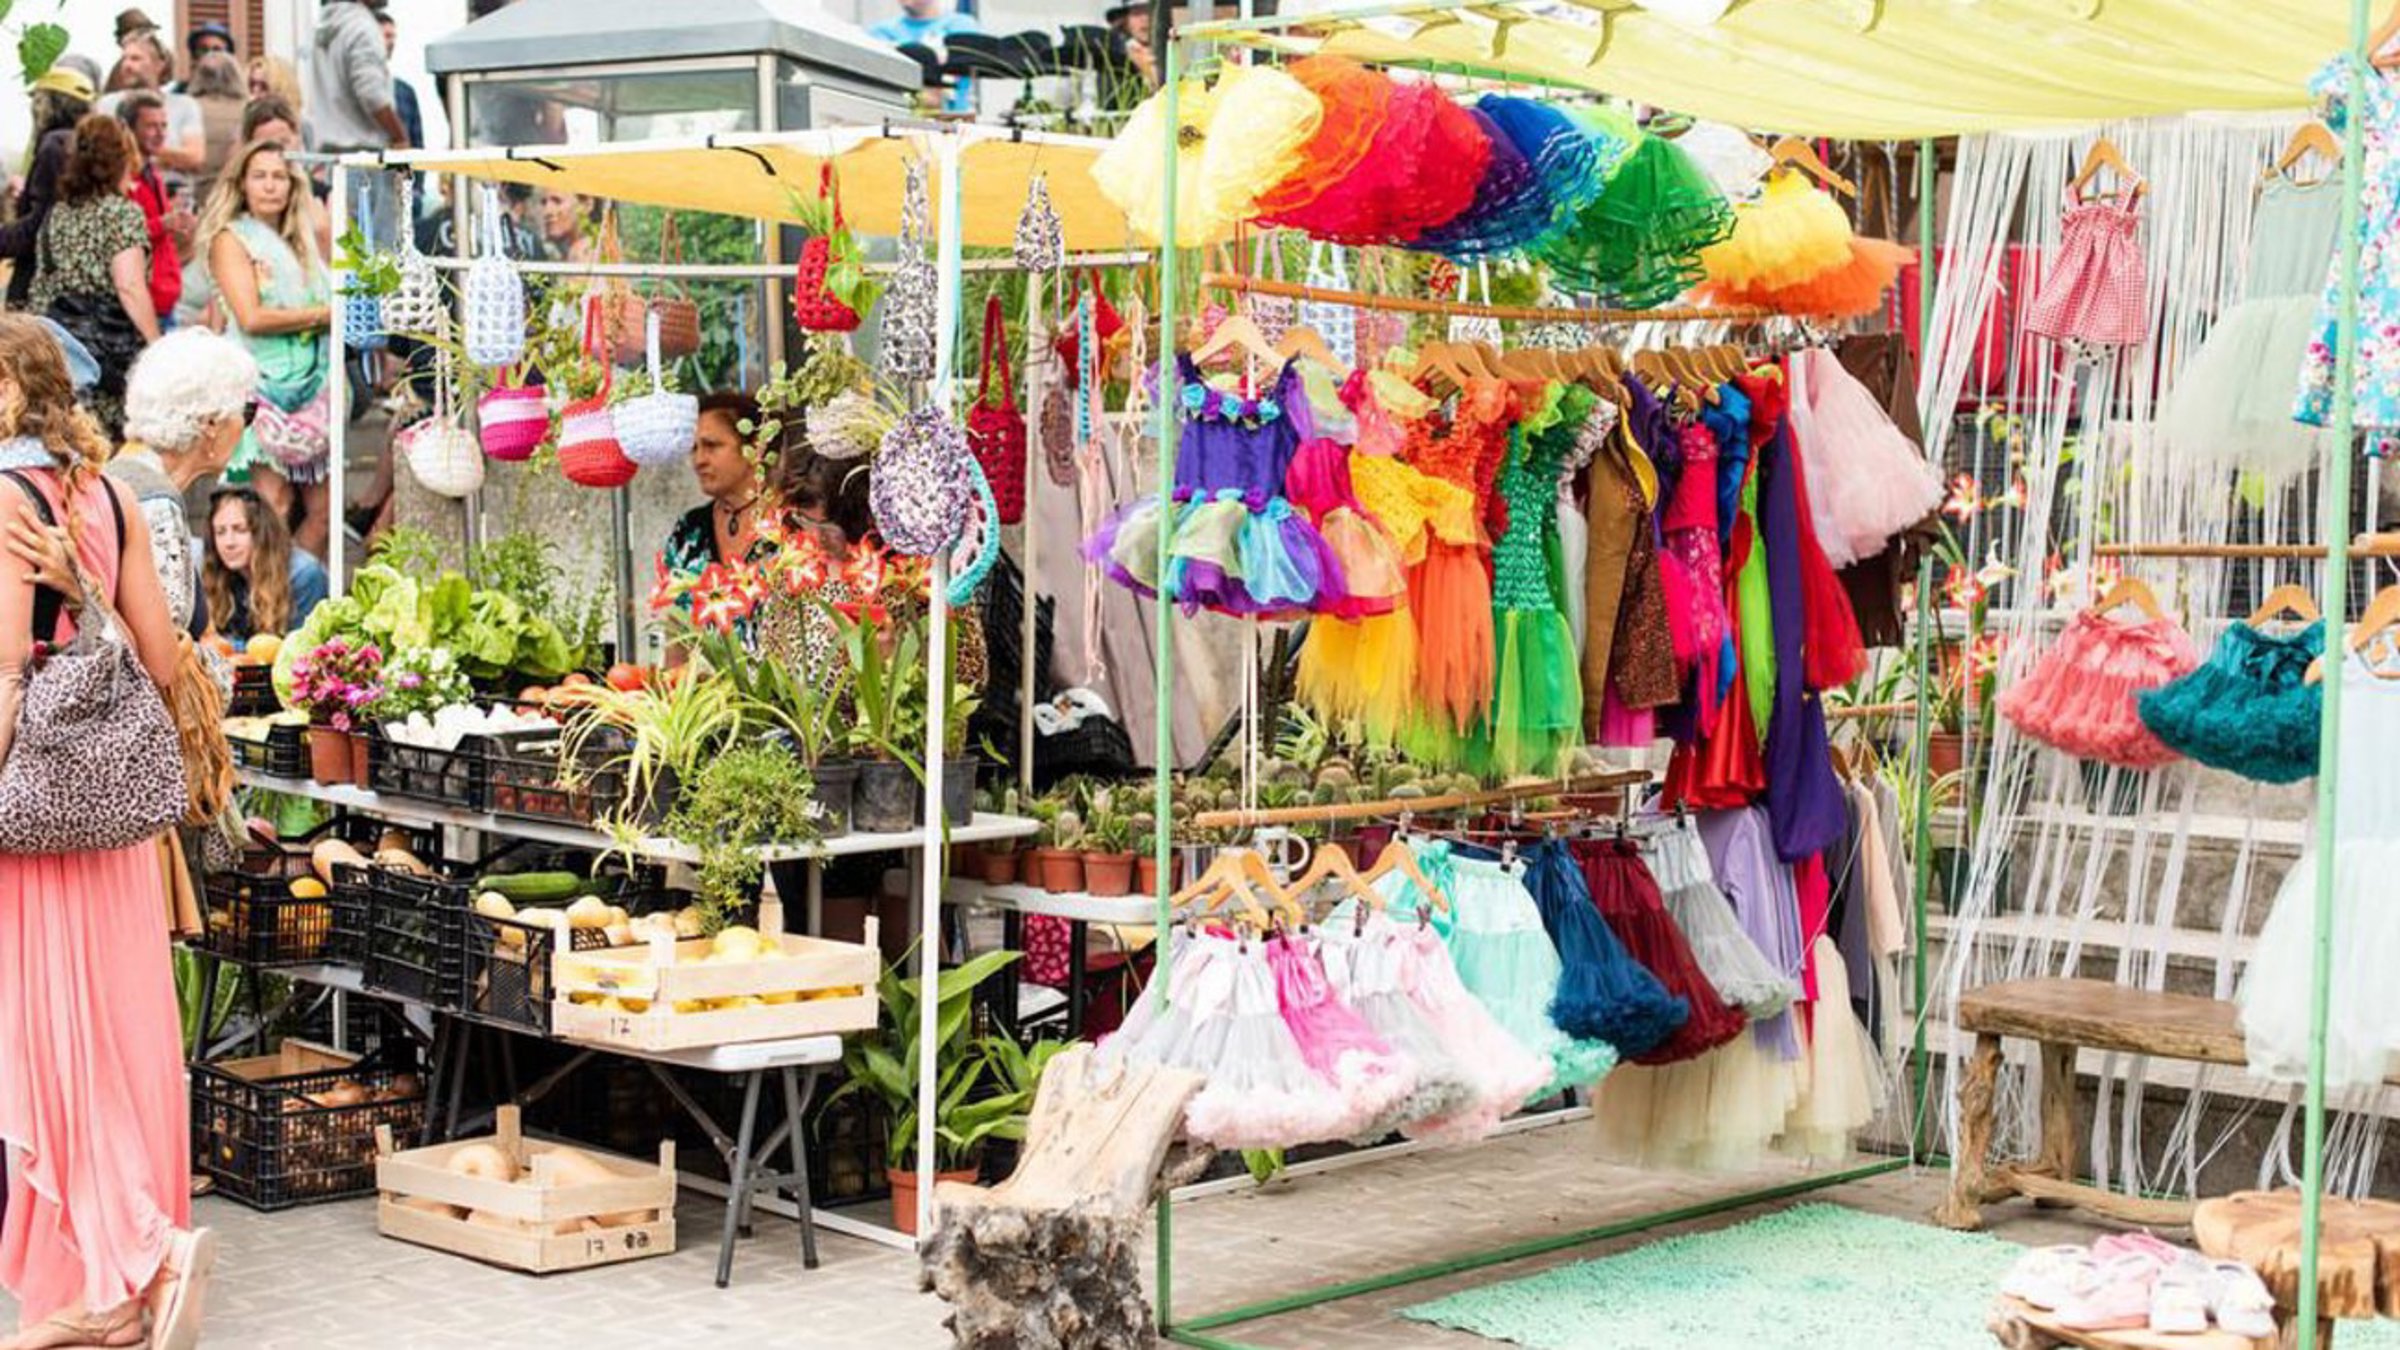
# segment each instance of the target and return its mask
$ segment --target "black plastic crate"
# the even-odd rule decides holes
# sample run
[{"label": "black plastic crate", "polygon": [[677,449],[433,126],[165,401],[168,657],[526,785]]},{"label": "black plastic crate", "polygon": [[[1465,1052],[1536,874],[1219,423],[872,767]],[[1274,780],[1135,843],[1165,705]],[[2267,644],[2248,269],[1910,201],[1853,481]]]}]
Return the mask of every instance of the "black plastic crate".
[{"label": "black plastic crate", "polygon": [[253,663],[239,663],[232,666],[232,687],[227,706],[227,716],[249,717],[270,715],[280,710],[281,704],[273,685],[271,666]]},{"label": "black plastic crate", "polygon": [[[424,831],[409,831],[360,817],[341,817],[296,839],[246,850],[233,871],[208,872],[201,885],[207,911],[205,933],[196,945],[222,959],[256,967],[307,964],[340,959],[334,890],[313,874],[311,850],[327,838],[338,838],[369,854],[388,836],[399,835],[412,850],[429,850],[432,838]],[[292,885],[305,879],[323,887],[322,894],[294,894]]]},{"label": "black plastic crate", "polygon": [[263,773],[291,779],[303,779],[309,777],[310,769],[304,727],[296,724],[277,724],[268,728],[268,734],[265,740],[253,740],[229,735],[228,742],[237,765]]},{"label": "black plastic crate", "polygon": [[472,810],[485,809],[488,755],[477,748],[476,737],[451,750],[417,746],[390,740],[379,727],[368,739],[368,776],[366,786],[377,793]]},{"label": "black plastic crate", "polygon": [[397,869],[367,868],[362,875],[365,904],[361,967],[366,988],[440,1009],[457,1008],[461,979],[455,933],[472,893],[472,870],[443,865],[434,877],[419,877]]},{"label": "black plastic crate", "polygon": [[487,786],[485,809],[497,815],[587,827],[620,815],[626,802],[629,772],[623,761],[627,741],[622,732],[603,727],[586,738],[572,774],[562,772],[561,746],[564,733],[557,729],[533,729],[485,738],[479,748],[486,758]]},{"label": "black plastic crate", "polygon": [[[552,959],[557,949],[558,930],[545,925],[480,915],[470,905],[460,914],[457,931],[462,1013],[472,1019],[546,1035],[551,1028]],[[672,907],[681,897],[665,889],[663,869],[642,864],[629,873],[595,876],[589,893],[636,916]],[[604,929],[568,929],[573,951],[596,950],[609,944]],[[581,869],[590,865],[588,856],[579,863],[563,859],[549,860],[552,866],[525,870]]]},{"label": "black plastic crate", "polygon": [[389,1126],[397,1138],[412,1138],[422,1131],[425,1107],[424,1081],[414,1070],[345,1062],[349,1057],[288,1043],[277,1055],[190,1065],[191,1131],[196,1169],[216,1180],[216,1192],[253,1208],[269,1211],[372,1193],[375,1188],[375,1135],[377,1126]]}]

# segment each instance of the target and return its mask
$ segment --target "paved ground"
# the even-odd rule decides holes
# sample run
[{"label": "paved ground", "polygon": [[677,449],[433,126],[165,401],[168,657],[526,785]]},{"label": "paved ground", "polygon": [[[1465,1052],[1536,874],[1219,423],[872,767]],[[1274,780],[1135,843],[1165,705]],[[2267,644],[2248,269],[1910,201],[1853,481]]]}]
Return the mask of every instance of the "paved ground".
[{"label": "paved ground", "polygon": [[[827,1234],[818,1271],[801,1269],[793,1225],[762,1216],[758,1238],[743,1245],[730,1291],[712,1287],[718,1207],[687,1191],[680,1252],[666,1258],[547,1278],[528,1277],[377,1237],[366,1201],[263,1216],[222,1201],[204,1201],[203,1216],[227,1238],[212,1301],[210,1345],[255,1350],[483,1350],[573,1346],[580,1350],[784,1347],[871,1347],[894,1350],[947,1345],[939,1301],[916,1290],[912,1255]],[[1730,1180],[1641,1173],[1590,1162],[1585,1126],[1564,1126],[1461,1149],[1421,1153],[1280,1182],[1264,1190],[1196,1199],[1175,1209],[1175,1306],[1185,1316],[1699,1203],[1753,1185],[1793,1180],[1797,1173]],[[1228,1328],[1214,1334],[1260,1348],[1495,1347],[1493,1342],[1396,1320],[1395,1309],[1439,1294],[1622,1248],[1664,1233],[1749,1218],[1755,1208]],[[1902,1173],[1844,1185],[1818,1197],[1900,1217],[1923,1218],[1940,1194],[1942,1175]],[[2072,1222],[2018,1204],[1995,1209],[1996,1232],[2026,1242],[2074,1239],[2085,1231]],[[0,1297],[0,1325],[13,1324],[13,1309]]]}]

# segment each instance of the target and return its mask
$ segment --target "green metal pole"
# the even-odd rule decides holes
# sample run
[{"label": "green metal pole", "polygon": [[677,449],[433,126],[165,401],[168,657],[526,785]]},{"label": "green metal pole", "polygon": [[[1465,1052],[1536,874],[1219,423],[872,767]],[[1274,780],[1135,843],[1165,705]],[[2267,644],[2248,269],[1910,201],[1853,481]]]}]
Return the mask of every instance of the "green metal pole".
[{"label": "green metal pole", "polygon": [[[1911,765],[1917,814],[1910,841],[1914,856],[1912,957],[1914,1004],[1912,1052],[1913,1108],[1909,1146],[1911,1161],[1922,1159],[1929,1113],[1931,1080],[1926,1012],[1929,989],[1926,949],[1932,867],[1932,802],[1930,765],[1931,653],[1934,639],[1933,556],[1920,558],[1916,590],[1916,640],[1914,646],[1916,704]],[[1934,219],[1938,187],[1938,168],[1934,141],[1928,137],[1917,142],[1919,266],[1918,368],[1929,363],[1935,287]],[[1930,426],[1937,410],[1920,405],[1920,425]]]},{"label": "green metal pole", "polygon": [[[1160,373],[1156,418],[1155,467],[1161,526],[1158,532],[1156,574],[1162,584],[1168,572],[1172,539],[1174,462],[1180,401],[1179,365],[1173,358],[1176,336],[1177,230],[1180,43],[1171,29],[1166,29],[1163,74],[1163,200],[1159,258],[1158,367]],[[1158,959],[1153,976],[1162,999],[1169,994],[1168,936],[1174,919],[1170,909],[1174,695],[1172,604],[1162,594],[1154,607],[1154,850],[1158,888],[1155,898]],[[1172,1196],[1162,1191],[1156,1205],[1156,1317],[1162,1333],[1172,1328]]]},{"label": "green metal pole", "polygon": [[2310,1055],[2306,1088],[2302,1196],[2302,1253],[2298,1304],[2299,1350],[2318,1350],[2319,1302],[2317,1282],[2324,1168],[2326,1041],[2329,1016],[2342,698],[2350,536],[2350,497],[2355,428],[2355,389],[2359,339],[2360,229],[2364,181],[2362,125],[2368,63],[2369,0],[2351,0],[2351,33],[2345,76],[2347,117],[2343,140],[2343,187],[2333,433],[2323,488],[2323,518],[2328,557],[2321,583],[2326,650],[2314,844],[2315,863],[2310,994]]}]

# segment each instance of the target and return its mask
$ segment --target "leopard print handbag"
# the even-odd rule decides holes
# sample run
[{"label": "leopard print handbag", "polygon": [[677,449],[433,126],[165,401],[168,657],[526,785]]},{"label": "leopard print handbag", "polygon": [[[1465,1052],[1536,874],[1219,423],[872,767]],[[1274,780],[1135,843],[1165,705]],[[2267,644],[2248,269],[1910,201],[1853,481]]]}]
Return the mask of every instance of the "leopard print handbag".
[{"label": "leopard print handbag", "polygon": [[[38,653],[25,679],[13,743],[0,767],[0,853],[21,855],[109,851],[152,840],[182,820],[188,791],[177,732],[162,696],[109,611],[77,564],[87,620],[64,647]],[[56,523],[49,502],[34,484],[13,470],[6,474],[27,494],[44,524]],[[57,605],[36,601],[36,633],[55,633]],[[125,530],[122,510],[111,492],[120,544]]]}]

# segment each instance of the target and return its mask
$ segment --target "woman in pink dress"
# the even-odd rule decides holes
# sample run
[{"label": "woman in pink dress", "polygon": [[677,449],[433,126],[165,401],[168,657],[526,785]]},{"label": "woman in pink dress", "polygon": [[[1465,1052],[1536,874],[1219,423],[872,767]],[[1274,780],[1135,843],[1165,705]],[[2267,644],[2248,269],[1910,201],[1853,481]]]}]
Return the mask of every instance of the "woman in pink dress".
[{"label": "woman in pink dress", "polygon": [[[184,1350],[195,1344],[214,1236],[189,1229],[188,1112],[157,849],[145,843],[102,853],[0,856],[0,1142],[7,1150],[7,1204],[0,1225],[0,1280],[20,1306],[21,1329],[0,1350],[143,1345]],[[34,649],[37,576],[56,577],[63,555],[36,571],[43,537],[27,489],[42,493],[99,600],[112,608],[147,673],[165,690],[178,660],[175,637],[138,506],[98,473],[107,450],[92,422],[75,407],[62,352],[38,320],[0,313],[0,473],[0,533],[11,545],[0,561],[0,761],[15,737],[22,679]],[[44,638],[66,639],[75,625],[70,608]]]}]

